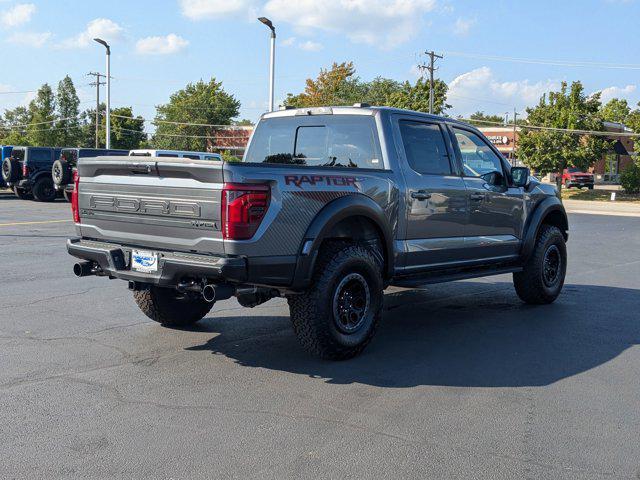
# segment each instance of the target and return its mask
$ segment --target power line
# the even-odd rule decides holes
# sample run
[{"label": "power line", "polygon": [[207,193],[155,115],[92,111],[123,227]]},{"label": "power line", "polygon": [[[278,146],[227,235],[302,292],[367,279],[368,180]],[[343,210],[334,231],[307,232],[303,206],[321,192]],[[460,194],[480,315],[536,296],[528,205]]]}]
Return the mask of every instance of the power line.
[{"label": "power line", "polygon": [[208,124],[196,123],[184,122],[180,122],[161,120],[149,120],[139,116],[139,117],[128,116],[112,114],[113,117],[123,118],[128,119],[139,120],[155,124],[167,124],[189,126],[195,126],[210,127],[227,129],[244,130],[252,129],[254,127],[244,126],[224,125]]},{"label": "power line", "polygon": [[421,70],[427,70],[429,73],[429,83],[430,87],[429,104],[429,113],[433,115],[434,107],[434,73],[436,69],[435,64],[436,59],[443,59],[443,55],[437,55],[433,50],[425,52],[429,57],[430,59],[429,65],[422,64],[417,67]]},{"label": "power line", "polygon": [[533,125],[512,123],[508,124],[504,124],[503,122],[496,122],[484,120],[468,119],[460,117],[456,119],[470,123],[479,122],[490,124],[507,128],[511,128],[515,127],[525,129],[540,130],[553,131],[563,133],[584,135],[605,136],[612,136],[635,137],[640,136],[640,133],[628,132],[613,132],[577,129],[571,129]]},{"label": "power line", "polygon": [[623,64],[596,62],[578,61],[570,61],[562,60],[560,61],[535,59],[501,56],[469,53],[450,51],[446,51],[446,55],[468,58],[497,61],[531,64],[560,66],[594,68],[617,69],[621,69],[640,70],[640,64]]}]

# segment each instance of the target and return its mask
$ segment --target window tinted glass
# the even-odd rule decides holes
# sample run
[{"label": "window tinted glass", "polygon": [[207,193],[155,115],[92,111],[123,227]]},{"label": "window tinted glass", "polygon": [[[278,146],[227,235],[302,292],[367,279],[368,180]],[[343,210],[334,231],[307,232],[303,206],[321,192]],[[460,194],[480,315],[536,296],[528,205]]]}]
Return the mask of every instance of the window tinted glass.
[{"label": "window tinted glass", "polygon": [[142,153],[138,152],[133,152],[135,153],[130,153],[130,156],[151,156],[151,154],[147,152]]},{"label": "window tinted glass", "polygon": [[568,172],[571,173],[579,173],[580,171],[580,169],[574,167],[570,167],[569,169],[568,167]]},{"label": "window tinted glass", "polygon": [[502,163],[500,159],[486,143],[477,135],[471,132],[453,127],[458,146],[462,156],[464,176],[478,177],[488,173],[496,171],[502,173]]},{"label": "window tinted glass", "polygon": [[50,161],[52,153],[48,150],[34,149],[29,152],[28,161],[43,162]]},{"label": "window tinted glass", "polygon": [[183,154],[182,157],[184,158],[195,159],[199,160],[200,158],[200,156],[199,155],[191,154]]},{"label": "window tinted glass", "polygon": [[11,154],[11,158],[12,157],[20,161],[22,161],[24,158],[24,150],[18,149],[14,149]]},{"label": "window tinted glass", "polygon": [[163,153],[159,153],[155,156],[160,157],[164,157],[179,158],[179,155],[177,154]]},{"label": "window tinted glass", "polygon": [[75,162],[77,158],[77,150],[63,150],[61,154],[61,158],[62,158],[68,162],[71,163]]},{"label": "window tinted glass", "polygon": [[441,129],[438,125],[409,121],[400,121],[400,127],[401,135],[407,159],[409,164],[414,171],[424,174],[445,175],[451,174],[451,169],[448,154]]},{"label": "window tinted glass", "polygon": [[329,115],[318,115],[306,117],[287,117],[267,119],[259,124],[244,158],[244,162],[261,163],[277,163],[332,167],[373,168],[379,169],[384,168],[375,130],[375,122],[372,117],[364,116]]}]

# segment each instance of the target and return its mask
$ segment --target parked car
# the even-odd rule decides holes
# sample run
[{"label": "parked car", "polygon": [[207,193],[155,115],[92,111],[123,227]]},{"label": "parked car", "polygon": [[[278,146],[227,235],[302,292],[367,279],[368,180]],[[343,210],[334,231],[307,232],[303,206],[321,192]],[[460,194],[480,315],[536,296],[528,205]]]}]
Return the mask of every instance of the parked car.
[{"label": "parked car", "polygon": [[512,272],[516,292],[526,304],[549,304],[562,292],[567,265],[568,220],[556,187],[530,178],[528,168],[511,166],[478,129],[453,119],[409,111],[360,106],[309,108],[264,114],[258,124],[242,162],[193,163],[154,157],[133,162],[127,157],[80,159],[72,209],[78,237],[67,240],[68,253],[81,259],[73,268],[77,276],[96,275],[127,280],[138,307],[150,318],[166,326],[185,327],[207,315],[213,303],[235,296],[241,305],[251,307],[278,296],[287,297],[294,331],[305,349],[323,358],[342,359],[357,355],[369,343],[382,316],[383,290],[390,285],[406,287]]},{"label": "parked car", "polygon": [[[9,157],[14,146],[10,146],[0,145],[0,166],[1,166],[5,159]],[[5,181],[2,175],[0,175],[0,188],[4,188],[7,186]]]},{"label": "parked car", "polygon": [[567,188],[577,187],[579,188],[586,187],[589,189],[594,189],[594,176],[592,173],[584,172],[580,169],[575,167],[570,167],[563,170],[562,181],[563,185]]},{"label": "parked car", "polygon": [[73,172],[76,170],[78,158],[84,158],[101,156],[124,155],[128,155],[129,150],[107,149],[75,148],[63,148],[58,159],[53,163],[51,171],[54,187],[58,192],[62,192],[65,198],[71,202],[71,195],[73,188]]},{"label": "parked car", "polygon": [[51,176],[52,163],[59,157],[61,149],[49,147],[31,147],[17,146],[12,149],[10,157],[5,159],[2,164],[2,176],[6,183],[20,199],[33,198],[38,201],[54,201],[57,195]]},{"label": "parked car", "polygon": [[163,157],[174,157],[207,160],[215,160],[222,161],[222,156],[216,153],[187,151],[169,150],[145,149],[136,149],[129,152],[129,156],[140,156]]}]

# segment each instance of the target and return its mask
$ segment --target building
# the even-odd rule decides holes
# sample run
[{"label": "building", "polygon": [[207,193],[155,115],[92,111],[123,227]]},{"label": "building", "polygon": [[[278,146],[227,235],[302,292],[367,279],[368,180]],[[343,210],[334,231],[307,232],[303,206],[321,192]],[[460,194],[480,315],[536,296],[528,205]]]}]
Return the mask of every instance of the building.
[{"label": "building", "polygon": [[207,141],[208,151],[217,152],[217,153],[228,152],[238,157],[242,157],[254,128],[253,126],[227,126],[215,128],[209,133],[210,137]]},{"label": "building", "polygon": [[[620,123],[612,122],[604,122],[604,130],[611,133],[607,138],[612,141],[612,148],[593,164],[595,165],[590,170],[595,175],[597,183],[618,183],[620,173],[630,164],[638,153],[634,151],[635,145],[634,138],[626,135],[615,135],[619,133],[627,134],[632,132],[629,128]],[[513,127],[478,127],[483,133],[512,164],[517,165],[517,146],[520,127],[514,132]]]}]

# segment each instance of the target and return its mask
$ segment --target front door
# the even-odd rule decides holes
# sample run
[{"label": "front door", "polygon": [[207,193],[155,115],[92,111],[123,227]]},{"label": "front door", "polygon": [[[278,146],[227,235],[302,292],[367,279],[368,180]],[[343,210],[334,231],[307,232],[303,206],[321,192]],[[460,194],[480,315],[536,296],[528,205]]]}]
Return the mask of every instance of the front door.
[{"label": "front door", "polygon": [[518,254],[521,240],[525,214],[522,187],[510,187],[506,170],[507,166],[484,138],[471,130],[456,126],[452,126],[455,148],[463,169],[463,178],[467,191],[469,215],[465,236],[467,254],[474,259],[494,260],[499,261],[506,257]]},{"label": "front door", "polygon": [[459,258],[464,246],[465,224],[467,216],[466,205],[466,191],[464,182],[456,168],[454,153],[443,125],[436,122],[426,121],[419,117],[399,116],[394,124],[397,133],[395,137],[401,140],[399,151],[406,184],[405,194],[406,214],[406,230],[402,241],[405,260],[403,269],[407,273],[416,272],[427,267],[444,266],[453,259]]}]

